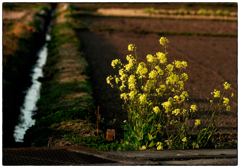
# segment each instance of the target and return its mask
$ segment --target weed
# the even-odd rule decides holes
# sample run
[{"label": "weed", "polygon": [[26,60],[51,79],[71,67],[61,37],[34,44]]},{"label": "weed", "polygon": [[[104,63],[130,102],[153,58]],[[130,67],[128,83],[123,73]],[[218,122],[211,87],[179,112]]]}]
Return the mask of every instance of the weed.
[{"label": "weed", "polygon": [[[220,115],[223,110],[230,111],[229,100],[228,98],[223,97],[225,90],[229,89],[231,85],[226,82],[224,84],[224,90],[222,94],[216,89],[210,94],[214,94],[213,100],[210,100],[209,107],[204,106],[204,111],[211,112],[211,116],[206,119],[194,119],[195,123],[192,125],[187,123],[189,122],[198,110],[196,105],[191,105],[190,109],[185,108],[185,100],[188,96],[188,92],[184,91],[184,81],[188,80],[188,75],[186,73],[182,73],[187,66],[187,62],[183,61],[177,61],[167,65],[167,48],[169,41],[163,37],[159,40],[161,45],[163,45],[164,53],[158,52],[154,55],[149,54],[146,56],[147,60],[147,65],[143,62],[138,62],[136,48],[134,44],[128,45],[128,50],[133,52],[133,55],[129,54],[126,58],[129,63],[124,66],[119,59],[113,60],[111,64],[113,68],[119,67],[119,75],[111,76],[111,75],[107,77],[106,82],[111,85],[112,88],[116,87],[120,93],[120,97],[123,101],[123,107],[128,113],[128,121],[123,121],[124,125],[121,126],[126,131],[124,134],[124,141],[125,145],[129,145],[136,150],[145,150],[148,148],[153,149],[156,145],[158,150],[162,150],[165,145],[169,149],[183,149],[191,147],[196,148],[200,148],[211,145],[211,139],[216,131],[216,123],[218,120]],[[220,98],[218,105],[213,105],[214,98]],[[218,118],[214,117],[216,111],[220,111]],[[193,136],[193,132],[197,132],[197,136]],[[219,104],[223,100],[223,104]]]},{"label": "weed", "polygon": [[151,8],[147,8],[143,9],[143,12],[147,13],[151,14],[149,15],[155,14],[155,10],[152,6]]}]

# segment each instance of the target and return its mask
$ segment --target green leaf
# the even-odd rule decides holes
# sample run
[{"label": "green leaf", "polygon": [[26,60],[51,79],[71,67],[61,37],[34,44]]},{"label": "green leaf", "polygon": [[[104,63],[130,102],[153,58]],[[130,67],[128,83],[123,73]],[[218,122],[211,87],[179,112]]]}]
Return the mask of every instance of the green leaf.
[{"label": "green leaf", "polygon": [[147,122],[149,123],[154,117],[154,114],[152,117],[151,116]]},{"label": "green leaf", "polygon": [[128,135],[126,134],[128,133],[124,133],[124,141],[128,141],[129,139]]},{"label": "green leaf", "polygon": [[122,125],[121,128],[125,131],[130,131],[128,126],[126,125]]},{"label": "green leaf", "polygon": [[133,129],[132,134],[133,136],[138,137],[138,135],[136,131],[134,130]]},{"label": "green leaf", "polygon": [[142,142],[136,141],[135,144],[137,148],[141,146]]},{"label": "green leaf", "polygon": [[153,148],[151,147],[155,146],[155,143],[153,141],[149,144],[149,148]]},{"label": "green leaf", "polygon": [[148,129],[148,123],[144,123],[142,127],[142,132],[144,132],[142,133],[147,132],[146,129],[147,127]]},{"label": "green leaf", "polygon": [[136,125],[138,133],[142,132],[141,131],[141,128],[137,123]]},{"label": "green leaf", "polygon": [[130,139],[131,142],[135,143],[137,141],[137,137],[135,136],[131,136]]}]

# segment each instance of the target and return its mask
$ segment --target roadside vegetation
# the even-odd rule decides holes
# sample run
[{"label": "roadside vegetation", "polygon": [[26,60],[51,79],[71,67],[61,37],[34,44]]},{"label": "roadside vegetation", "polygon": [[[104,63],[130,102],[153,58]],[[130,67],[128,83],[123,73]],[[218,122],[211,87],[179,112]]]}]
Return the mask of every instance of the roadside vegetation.
[{"label": "roadside vegetation", "polygon": [[237,14],[231,12],[227,10],[223,10],[219,9],[214,11],[210,9],[209,10],[205,9],[193,10],[189,10],[182,8],[174,10],[168,10],[154,9],[153,7],[151,8],[145,8],[144,7],[143,12],[148,13],[151,15],[154,14],[171,15],[199,15],[212,16],[228,16],[237,17]]},{"label": "roadside vegetation", "polygon": [[[129,44],[128,49],[132,54],[127,55],[126,58],[129,63],[124,65],[120,59],[116,59],[111,62],[112,69],[119,68],[119,75],[111,76],[113,75],[108,76],[106,80],[109,85],[113,88],[117,88],[120,92],[120,96],[123,101],[123,108],[128,112],[128,119],[123,122],[122,128],[126,131],[124,134],[124,145],[121,149],[125,149],[130,147],[135,150],[143,150],[157,148],[157,150],[170,149],[177,149],[202,148],[215,146],[217,149],[217,144],[212,140],[215,132],[217,131],[216,124],[217,123],[222,111],[230,111],[229,99],[224,96],[225,90],[228,90],[232,85],[226,82],[225,81],[223,90],[213,90],[215,91],[210,93],[215,95],[210,97],[210,103],[202,105],[200,107],[195,104],[190,105],[186,105],[185,101],[188,101],[189,94],[184,89],[184,81],[188,81],[188,75],[184,72],[187,66],[187,62],[183,61],[181,62],[176,60],[169,64],[167,60],[168,48],[168,39],[162,36],[159,41],[163,48],[164,52],[157,52],[156,55],[149,54],[146,56],[147,64],[138,61],[137,45]],[[200,111],[204,111],[204,115],[196,117]],[[217,98],[218,104],[213,103]],[[220,112],[217,117],[216,112]],[[232,93],[231,98],[235,95]],[[206,115],[210,113],[210,117]]]}]

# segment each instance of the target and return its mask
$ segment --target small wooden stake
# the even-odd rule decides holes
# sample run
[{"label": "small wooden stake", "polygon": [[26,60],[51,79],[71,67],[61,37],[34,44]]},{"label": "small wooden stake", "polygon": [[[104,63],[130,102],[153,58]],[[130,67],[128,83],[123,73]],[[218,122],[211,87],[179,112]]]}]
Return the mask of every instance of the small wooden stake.
[{"label": "small wooden stake", "polygon": [[110,141],[114,141],[112,140],[115,139],[115,129],[107,129],[106,136],[106,140]]}]

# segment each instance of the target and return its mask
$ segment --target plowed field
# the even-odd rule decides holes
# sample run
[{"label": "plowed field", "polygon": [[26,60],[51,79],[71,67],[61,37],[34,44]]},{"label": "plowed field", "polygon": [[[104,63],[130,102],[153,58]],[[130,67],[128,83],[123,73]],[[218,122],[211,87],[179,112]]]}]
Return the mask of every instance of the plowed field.
[{"label": "plowed field", "polygon": [[[100,111],[101,117],[105,118],[105,121],[109,121],[116,117],[117,120],[115,125],[116,133],[116,138],[122,138],[123,134],[119,128],[123,121],[127,119],[127,112],[122,109],[122,102],[120,98],[118,90],[112,88],[106,82],[106,76],[118,74],[118,70],[111,68],[111,61],[114,59],[121,59],[123,63],[127,63],[126,59],[126,55],[130,54],[127,48],[129,44],[134,44],[137,46],[138,60],[146,62],[146,55],[158,52],[163,52],[163,48],[159,43],[160,36],[156,34],[140,34],[127,30],[133,30],[142,29],[150,31],[167,31],[190,32],[196,32],[218,34],[237,34],[237,22],[209,21],[175,20],[166,20],[118,18],[92,18],[81,18],[84,22],[91,29],[78,31],[78,36],[83,45],[83,50],[86,54],[86,58],[89,63],[91,70],[91,79],[93,86],[94,99],[96,100],[96,104],[100,106]],[[232,87],[224,95],[230,98],[232,93],[234,93],[234,97],[230,99],[231,103],[231,111],[222,113],[218,123],[219,133],[226,134],[237,134],[237,37],[215,37],[193,36],[181,36],[165,35],[169,41],[169,54],[167,55],[168,63],[172,63],[174,60],[185,61],[189,64],[185,72],[188,74],[188,81],[185,82],[185,89],[189,94],[189,104],[197,104],[206,103],[205,99],[212,98],[211,92],[215,89],[223,91],[223,85],[226,81],[230,83]],[[122,29],[124,31],[101,31],[97,28],[108,27]]]}]

